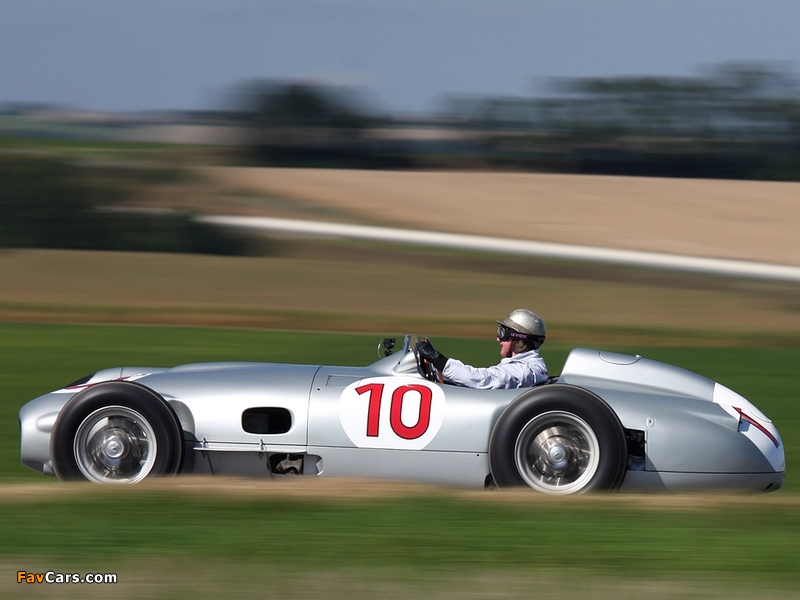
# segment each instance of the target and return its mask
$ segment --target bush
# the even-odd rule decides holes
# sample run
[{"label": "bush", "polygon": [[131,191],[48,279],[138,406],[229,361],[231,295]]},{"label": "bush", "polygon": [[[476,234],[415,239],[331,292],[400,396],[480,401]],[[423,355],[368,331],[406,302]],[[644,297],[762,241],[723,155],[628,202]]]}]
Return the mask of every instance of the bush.
[{"label": "bush", "polygon": [[94,185],[81,167],[47,159],[12,156],[0,158],[0,247],[26,247],[72,249],[207,253],[212,254],[253,254],[258,248],[252,241],[193,221],[190,214],[146,215],[100,210],[96,207],[113,207],[123,197],[123,193],[108,186]]}]

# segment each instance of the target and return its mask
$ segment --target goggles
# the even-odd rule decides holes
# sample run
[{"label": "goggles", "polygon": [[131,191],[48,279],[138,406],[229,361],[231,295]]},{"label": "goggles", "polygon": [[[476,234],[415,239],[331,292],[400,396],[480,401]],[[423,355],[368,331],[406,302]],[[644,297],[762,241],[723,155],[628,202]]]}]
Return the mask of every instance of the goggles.
[{"label": "goggles", "polygon": [[497,332],[497,338],[501,341],[507,341],[512,339],[525,340],[529,339],[530,335],[518,332],[504,325],[499,325]]},{"label": "goggles", "polygon": [[545,336],[522,333],[514,330],[502,324],[497,328],[497,337],[500,341],[517,340],[523,340],[533,344],[533,348],[538,348],[545,340]]}]

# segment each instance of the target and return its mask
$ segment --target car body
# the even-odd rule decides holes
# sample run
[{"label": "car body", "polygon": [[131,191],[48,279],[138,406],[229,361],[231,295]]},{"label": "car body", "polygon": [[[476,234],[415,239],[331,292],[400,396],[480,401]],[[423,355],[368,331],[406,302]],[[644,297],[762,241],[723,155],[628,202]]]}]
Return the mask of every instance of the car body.
[{"label": "car body", "polygon": [[180,473],[243,475],[267,478],[289,476],[349,476],[418,481],[480,488],[526,486],[551,495],[607,490],[658,491],[728,490],[773,491],[784,482],[784,448],[775,425],[746,399],[718,383],[689,371],[640,357],[579,348],[570,353],[560,376],[529,389],[476,390],[439,382],[416,353],[417,337],[406,335],[401,352],[391,354],[392,341],[384,340],[385,356],[366,368],[262,363],[205,363],[166,368],[125,367],[105,370],[27,403],[20,411],[22,461],[28,468],[64,479],[86,479],[101,483],[135,483],[147,477]]}]

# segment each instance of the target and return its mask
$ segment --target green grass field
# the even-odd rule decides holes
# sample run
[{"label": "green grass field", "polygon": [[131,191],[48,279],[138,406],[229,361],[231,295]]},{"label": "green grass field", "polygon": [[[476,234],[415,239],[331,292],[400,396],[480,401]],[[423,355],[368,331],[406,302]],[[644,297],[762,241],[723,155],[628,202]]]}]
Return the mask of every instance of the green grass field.
[{"label": "green grass field", "polygon": [[558,501],[509,502],[500,493],[484,499],[433,490],[413,495],[348,499],[309,495],[303,498],[230,493],[226,498],[224,490],[168,491],[147,489],[100,491],[93,488],[80,495],[68,494],[63,498],[0,502],[4,516],[0,529],[0,553],[28,571],[32,564],[60,565],[68,572],[108,572],[142,570],[155,556],[168,565],[182,564],[175,576],[187,580],[186,563],[216,566],[228,562],[227,572],[264,574],[264,596],[275,597],[271,573],[289,580],[313,573],[337,573],[356,578],[365,573],[387,573],[389,577],[417,583],[438,578],[449,584],[482,573],[501,574],[494,586],[502,594],[507,577],[557,577],[564,582],[582,578],[720,584],[724,590],[793,590],[800,584],[800,556],[796,553],[800,518],[796,503],[784,504],[765,496],[743,503],[721,503],[709,498],[693,498],[675,506],[650,506],[648,498],[620,499],[613,502],[583,498]]},{"label": "green grass field", "polygon": [[[215,597],[256,592],[263,597],[451,597],[529,597],[533,585],[541,596],[567,588],[592,597],[633,597],[646,588],[656,597],[710,596],[790,597],[800,582],[800,484],[793,475],[800,445],[797,367],[800,348],[611,347],[676,364],[715,379],[748,397],[777,423],[786,446],[788,470],[785,488],[774,494],[741,498],[617,496],[559,500],[423,488],[415,493],[374,495],[348,500],[348,494],[327,495],[325,491],[289,496],[271,493],[281,483],[247,482],[214,488],[166,486],[102,490],[89,486],[65,486],[20,466],[17,412],[26,401],[100,368],[123,365],[166,366],[206,360],[244,360],[361,365],[377,360],[376,346],[382,335],[169,327],[0,324],[0,552],[0,596],[45,597],[45,586],[16,584],[16,570],[62,570],[66,572],[119,572],[118,586],[73,586],[76,590],[57,589],[60,597],[93,597],[113,593],[115,597]],[[436,338],[437,348],[480,365],[495,363],[497,348],[493,340]],[[548,342],[542,350],[552,373],[560,372],[569,347]]]}]

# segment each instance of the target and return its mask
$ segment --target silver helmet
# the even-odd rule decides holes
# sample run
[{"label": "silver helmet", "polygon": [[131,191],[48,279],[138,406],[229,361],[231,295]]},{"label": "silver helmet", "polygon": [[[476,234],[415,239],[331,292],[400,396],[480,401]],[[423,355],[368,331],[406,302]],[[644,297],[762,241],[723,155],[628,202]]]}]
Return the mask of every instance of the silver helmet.
[{"label": "silver helmet", "polygon": [[[516,309],[509,314],[505,319],[496,321],[498,324],[516,332],[524,334],[527,340],[532,343],[534,348],[538,348],[545,340],[546,332],[546,328],[544,323],[540,317],[531,311],[524,309]],[[500,328],[498,331],[498,337],[500,337]]]}]

